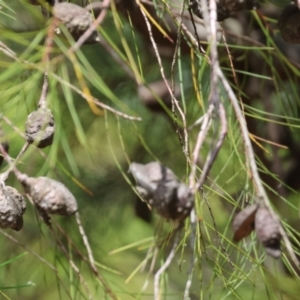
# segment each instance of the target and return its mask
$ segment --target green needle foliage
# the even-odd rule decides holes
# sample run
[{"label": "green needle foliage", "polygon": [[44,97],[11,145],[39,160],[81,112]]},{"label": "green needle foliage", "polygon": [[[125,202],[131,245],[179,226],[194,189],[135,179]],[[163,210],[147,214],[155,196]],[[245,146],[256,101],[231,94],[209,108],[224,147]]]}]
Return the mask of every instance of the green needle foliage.
[{"label": "green needle foliage", "polygon": [[[136,11],[125,10],[130,1],[109,1],[108,9],[102,9],[103,20],[97,29],[101,42],[94,44],[85,44],[73,53],[70,49],[77,42],[63,26],[60,34],[50,30],[52,22],[47,5],[32,5],[26,1],[0,1],[0,123],[7,141],[12,162],[4,161],[0,169],[1,174],[8,170],[25,143],[24,126],[28,115],[37,109],[44,82],[44,73],[48,73],[48,89],[45,102],[54,115],[55,131],[52,145],[42,150],[32,144],[16,162],[17,169],[31,177],[46,176],[62,182],[77,199],[79,210],[76,216],[51,216],[51,225],[45,223],[32,201],[28,201],[22,230],[1,229],[0,298],[9,299],[154,299],[156,273],[164,265],[174,245],[176,250],[169,266],[161,273],[158,299],[298,299],[300,290],[299,270],[292,259],[284,241],[281,242],[282,256],[277,260],[268,255],[254,232],[238,243],[233,242],[232,222],[236,213],[257,200],[257,191],[249,165],[240,123],[226,89],[220,80],[216,85],[221,103],[226,109],[227,135],[204,183],[195,195],[196,221],[186,219],[179,230],[139,199],[134,179],[128,171],[131,162],[146,163],[157,160],[172,170],[179,180],[191,186],[191,173],[193,153],[202,124],[192,126],[210,108],[213,45],[207,42],[202,20],[194,15],[194,22],[198,33],[196,37],[187,1],[136,1]],[[247,124],[258,170],[269,200],[292,244],[294,253],[299,257],[299,142],[300,138],[299,97],[299,45],[287,43],[281,38],[276,21],[286,3],[262,2],[257,10],[237,12],[218,26],[218,62],[237,98]],[[206,159],[218,141],[221,122],[216,109],[210,120],[210,125],[198,155],[195,181],[201,176]],[[13,170],[5,183],[25,193]],[[164,77],[173,91],[181,111],[176,106],[164,81]],[[82,8],[91,1],[76,1]],[[50,49],[46,46],[48,38],[52,39]],[[145,93],[150,86],[152,90],[149,97]],[[197,46],[199,36],[203,50]],[[188,134],[186,141],[184,128]]]}]

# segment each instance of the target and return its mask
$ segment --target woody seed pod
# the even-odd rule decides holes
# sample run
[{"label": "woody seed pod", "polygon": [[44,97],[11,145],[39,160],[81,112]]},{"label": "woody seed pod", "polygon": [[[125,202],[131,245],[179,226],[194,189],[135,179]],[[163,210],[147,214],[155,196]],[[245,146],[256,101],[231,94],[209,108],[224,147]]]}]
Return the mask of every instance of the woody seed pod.
[{"label": "woody seed pod", "polygon": [[278,22],[278,26],[280,30],[281,35],[284,40],[289,43],[300,43],[300,11],[297,5],[293,4],[290,4],[285,7],[280,16]]},{"label": "woody seed pod", "polygon": [[238,242],[239,241],[250,234],[253,230],[254,229],[255,217],[256,212],[258,207],[256,203],[252,205],[248,206],[243,210],[238,213],[234,218],[233,225],[234,235],[234,239],[233,237],[234,242]]},{"label": "woody seed pod", "polygon": [[22,216],[25,212],[26,208],[26,202],[22,196],[15,188],[1,184],[0,191],[0,227],[5,229],[7,228],[11,228],[17,231],[23,228],[23,220]]},{"label": "woody seed pod", "polygon": [[[61,2],[63,3],[58,3],[54,5],[53,10],[53,16],[66,26],[66,27],[75,40],[78,40],[85,32],[90,26],[93,22],[93,17],[91,13],[86,9],[79,6],[75,4],[66,2]],[[95,30],[86,41],[86,43],[93,43],[99,40],[98,34]]]},{"label": "woody seed pod", "polygon": [[35,143],[38,148],[44,148],[52,144],[54,133],[54,121],[53,116],[50,110],[46,108],[40,108],[29,115],[25,124],[26,139],[30,143]]},{"label": "woody seed pod", "polygon": [[129,170],[135,178],[137,183],[137,190],[143,199],[144,198],[150,206],[154,207],[161,216],[167,219],[170,219],[177,222],[180,222],[188,216],[194,204],[194,197],[190,188],[185,184],[180,182],[172,171],[164,166],[157,162],[152,162],[145,165],[136,163],[132,163]]},{"label": "woody seed pod", "polygon": [[280,244],[281,236],[279,230],[279,226],[278,221],[274,219],[269,211],[267,207],[259,207],[256,213],[255,218],[255,230],[258,238],[265,248],[266,252],[270,255],[275,258],[279,258],[281,254]]},{"label": "woody seed pod", "polygon": [[55,180],[45,177],[39,177],[35,178],[29,177],[24,174],[19,176],[19,179],[23,185],[26,191],[31,197],[36,206],[43,211],[50,214],[55,214],[62,215],[66,216],[74,214],[78,209],[77,203],[75,198],[69,190],[61,183]]}]

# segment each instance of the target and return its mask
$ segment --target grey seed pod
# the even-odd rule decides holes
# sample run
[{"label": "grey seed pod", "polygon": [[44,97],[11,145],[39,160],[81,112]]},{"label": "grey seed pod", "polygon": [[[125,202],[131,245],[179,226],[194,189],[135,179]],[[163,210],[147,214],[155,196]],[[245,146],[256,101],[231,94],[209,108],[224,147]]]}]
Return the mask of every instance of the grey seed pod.
[{"label": "grey seed pod", "polygon": [[69,190],[61,183],[55,180],[45,177],[39,177],[35,178],[29,177],[22,173],[18,178],[24,186],[25,190],[31,197],[36,206],[43,211],[50,214],[55,214],[62,215],[66,216],[74,214],[78,209],[77,203],[75,198]]},{"label": "grey seed pod", "polygon": [[137,190],[143,198],[147,201],[150,206],[154,207],[161,216],[165,218],[180,222],[188,216],[194,204],[194,196],[190,188],[185,184],[180,182],[172,171],[164,166],[157,162],[152,162],[145,165],[136,163],[132,163],[129,170],[135,178],[137,183]]},{"label": "grey seed pod", "polygon": [[278,22],[278,26],[280,30],[281,35],[284,40],[289,43],[300,43],[300,11],[297,5],[293,4],[290,4],[285,7],[280,16]]},{"label": "grey seed pod", "polygon": [[255,230],[258,238],[265,248],[266,252],[270,255],[275,258],[279,258],[281,254],[280,244],[281,236],[279,230],[279,225],[278,221],[273,218],[268,208],[264,207],[259,207],[256,213],[255,220]]},{"label": "grey seed pod", "polygon": [[233,238],[234,242],[238,242],[239,241],[250,234],[254,229],[255,217],[256,212],[258,208],[258,204],[255,204],[248,206],[244,209],[235,215],[233,222],[234,237]]},{"label": "grey seed pod", "polygon": [[[91,13],[86,9],[79,6],[75,4],[66,2],[61,2],[63,3],[58,3],[54,5],[53,10],[53,16],[66,26],[66,27],[75,40],[78,40],[90,26],[93,22],[93,17]],[[93,43],[99,40],[98,34],[95,30],[87,40],[86,43]]]},{"label": "grey seed pod", "polygon": [[135,178],[137,182],[138,186],[142,187],[147,190],[149,194],[153,194],[157,189],[159,183],[163,181],[168,182],[177,181],[177,178],[172,171],[164,166],[157,162],[151,162],[145,165],[133,162],[130,166],[129,170]]},{"label": "grey seed pod", "polygon": [[[7,152],[8,154],[9,148],[9,144],[6,138],[6,135],[1,126],[0,127],[0,142],[6,153]],[[2,154],[1,153],[0,151],[0,166],[2,165],[4,158]]]},{"label": "grey seed pod", "polygon": [[38,148],[44,148],[52,144],[53,140],[54,132],[54,121],[53,116],[50,110],[46,108],[40,108],[29,115],[25,124],[25,128],[26,138],[29,143],[35,143]]},{"label": "grey seed pod", "polygon": [[7,228],[11,228],[17,231],[23,228],[23,220],[22,216],[25,212],[26,208],[26,203],[22,195],[13,187],[7,186],[2,185],[0,189],[0,227],[5,229]]},{"label": "grey seed pod", "polygon": [[[135,170],[140,171],[140,174],[143,174],[144,172],[148,179],[152,182],[159,182],[163,180],[167,181],[176,180],[177,180],[177,178],[173,172],[173,171],[159,163],[160,162],[151,162],[145,165],[133,162],[130,166],[131,171]],[[139,182],[140,184],[143,182]]]}]

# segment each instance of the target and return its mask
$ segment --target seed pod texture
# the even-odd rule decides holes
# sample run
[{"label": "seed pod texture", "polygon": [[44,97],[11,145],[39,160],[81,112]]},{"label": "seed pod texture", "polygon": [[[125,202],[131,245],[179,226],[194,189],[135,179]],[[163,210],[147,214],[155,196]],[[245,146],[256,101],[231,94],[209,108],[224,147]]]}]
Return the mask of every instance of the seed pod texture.
[{"label": "seed pod texture", "polygon": [[29,143],[35,143],[38,148],[44,148],[52,144],[54,133],[54,121],[53,116],[50,110],[46,108],[40,108],[29,115],[25,124],[25,128],[26,138]]},{"label": "seed pod texture", "polygon": [[42,210],[50,214],[55,214],[62,215],[66,216],[74,214],[78,209],[77,203],[75,198],[69,190],[61,183],[55,180],[45,177],[36,177],[38,178],[27,177],[26,175],[22,175],[21,179],[20,179],[25,188],[26,192],[30,195],[35,204]]},{"label": "seed pod texture", "polygon": [[161,216],[165,218],[180,222],[188,216],[194,204],[194,196],[190,188],[186,185],[180,182],[172,171],[161,164],[157,162],[152,162],[145,165],[136,163],[132,163],[129,170],[135,178],[137,183],[137,189],[141,196],[147,201],[150,206],[154,207]]},{"label": "seed pod texture", "polygon": [[[53,7],[53,14],[59,21],[65,25],[68,30],[75,40],[78,40],[90,26],[93,22],[93,17],[91,13],[87,10],[75,4],[66,2],[58,3]],[[98,41],[98,34],[94,31],[85,43],[92,43]]]},{"label": "seed pod texture", "polygon": [[280,244],[281,236],[279,230],[279,224],[277,219],[274,219],[269,211],[266,207],[259,207],[256,213],[255,218],[255,230],[258,238],[265,248],[266,252],[270,255],[275,258],[279,258],[281,254]]},{"label": "seed pod texture", "polygon": [[26,203],[24,199],[20,193],[13,187],[7,186],[2,185],[0,193],[0,227],[5,229],[6,228],[11,228],[17,231],[23,228],[23,220],[22,216],[25,212],[26,208]]}]

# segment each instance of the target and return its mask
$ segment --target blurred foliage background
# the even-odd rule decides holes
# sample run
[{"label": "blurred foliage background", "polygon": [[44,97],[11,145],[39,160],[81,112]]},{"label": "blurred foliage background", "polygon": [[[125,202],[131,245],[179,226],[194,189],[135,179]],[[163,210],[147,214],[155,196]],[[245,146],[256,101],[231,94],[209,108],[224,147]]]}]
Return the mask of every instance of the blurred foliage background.
[{"label": "blurred foliage background", "polygon": [[[147,209],[134,192],[134,180],[128,172],[130,162],[147,163],[151,161],[159,161],[173,170],[180,180],[188,182],[189,169],[180,142],[175,124],[181,129],[182,124],[179,115],[175,121],[165,85],[156,90],[159,100],[152,96],[148,103],[143,88],[162,81],[160,69],[142,19],[137,12],[109,9],[103,23],[97,29],[106,44],[83,45],[76,53],[74,61],[67,52],[73,42],[69,36],[55,35],[51,58],[47,102],[54,115],[56,129],[53,146],[41,150],[30,146],[18,165],[19,169],[30,176],[48,176],[64,183],[77,198],[82,224],[91,246],[99,272],[117,299],[153,299],[153,276],[166,257],[172,245],[172,225]],[[219,59],[223,70],[242,102],[262,178],[269,193],[270,198],[292,238],[297,254],[299,219],[299,92],[299,46],[286,43],[280,36],[276,23],[282,9],[281,3],[262,3],[257,11],[243,11],[224,21],[220,30]],[[190,299],[298,299],[300,290],[298,272],[284,253],[282,259],[276,260],[267,256],[253,234],[246,240],[237,244],[233,244],[231,224],[234,213],[246,204],[254,201],[255,193],[245,165],[243,142],[235,115],[226,93],[222,90],[222,100],[226,108],[228,120],[228,135],[203,190],[195,199],[198,220],[195,240],[191,239],[191,228],[188,220],[175,257],[161,282],[162,299],[183,299],[183,292],[190,273],[193,248],[197,259],[194,265]],[[34,207],[27,201],[27,210],[24,216],[24,227],[19,233],[1,229],[0,299],[110,299],[100,281],[91,270],[86,258],[88,254],[74,217],[52,217],[53,232],[40,220]],[[24,123],[29,113],[36,109],[41,92],[44,68],[42,61],[48,21],[41,12],[41,7],[15,0],[9,2],[0,0],[0,102],[1,124],[10,145],[9,155],[15,159],[24,143]],[[210,82],[209,63],[183,32],[174,70],[172,64],[177,35],[178,19],[173,19],[171,11],[178,17],[183,1],[155,1],[142,2],[157,23],[152,23],[167,79],[174,75],[176,85],[175,89],[189,127],[206,112]],[[130,116],[141,117],[140,121],[127,119],[102,109],[98,116],[93,112],[85,99],[69,85],[81,90],[85,84],[91,95],[109,106]],[[200,170],[217,133],[216,119],[200,154],[199,164]],[[193,150],[200,125],[189,130],[189,151]],[[67,250],[68,255],[78,267],[84,283],[72,269],[68,258],[61,250],[60,242]],[[237,82],[234,78],[222,33],[226,36],[228,48],[232,56]],[[189,14],[185,9],[184,23],[194,36],[194,31]],[[22,189],[12,173],[6,184]],[[195,18],[200,39],[205,36],[200,19]],[[124,69],[126,64],[140,76],[130,76]],[[111,53],[121,53],[122,63],[115,60]],[[16,60],[4,50],[9,48],[16,53]],[[169,38],[163,37],[161,27],[167,32]],[[0,169],[4,172],[8,167],[5,162]]]}]

